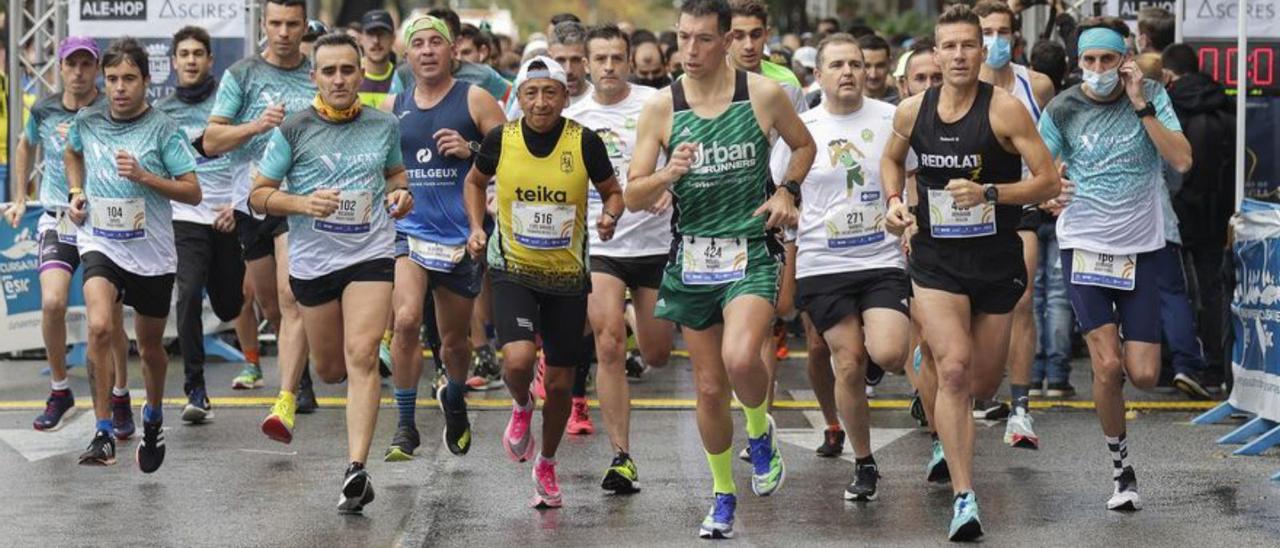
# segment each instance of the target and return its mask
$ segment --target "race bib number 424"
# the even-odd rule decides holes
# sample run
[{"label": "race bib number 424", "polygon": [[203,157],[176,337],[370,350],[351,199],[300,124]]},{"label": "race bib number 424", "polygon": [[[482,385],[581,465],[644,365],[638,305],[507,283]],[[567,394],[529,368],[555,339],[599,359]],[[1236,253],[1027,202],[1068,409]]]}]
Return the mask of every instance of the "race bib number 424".
[{"label": "race bib number 424", "polygon": [[715,285],[733,282],[744,278],[748,260],[747,243],[742,240],[684,236],[682,244],[682,282],[689,285]]}]

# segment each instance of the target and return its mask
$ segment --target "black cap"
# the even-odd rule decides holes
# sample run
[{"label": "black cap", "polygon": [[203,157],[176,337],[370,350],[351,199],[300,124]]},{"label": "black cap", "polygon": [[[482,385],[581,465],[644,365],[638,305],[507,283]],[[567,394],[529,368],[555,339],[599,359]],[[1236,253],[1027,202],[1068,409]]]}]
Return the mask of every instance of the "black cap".
[{"label": "black cap", "polygon": [[394,33],[394,22],[388,11],[379,9],[380,10],[372,10],[365,13],[361,20],[361,27],[364,32],[370,32],[380,28],[388,31]]}]

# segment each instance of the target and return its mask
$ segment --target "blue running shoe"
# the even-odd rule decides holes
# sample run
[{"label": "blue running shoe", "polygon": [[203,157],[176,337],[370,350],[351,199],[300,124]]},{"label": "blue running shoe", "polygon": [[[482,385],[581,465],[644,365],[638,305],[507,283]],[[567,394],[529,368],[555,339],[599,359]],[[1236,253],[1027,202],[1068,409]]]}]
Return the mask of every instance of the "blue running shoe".
[{"label": "blue running shoe", "polygon": [[38,431],[56,431],[66,424],[66,420],[75,413],[75,401],[70,389],[63,390],[52,390],[46,404],[44,412],[33,421],[33,428]]},{"label": "blue running shoe", "polygon": [[955,542],[966,542],[975,541],[983,535],[982,527],[979,516],[979,510],[975,495],[971,490],[958,495],[953,504],[953,516],[949,530],[949,540]]},{"label": "blue running shoe", "polygon": [[188,424],[200,424],[213,418],[214,416],[205,387],[198,387],[193,389],[188,394],[188,401],[183,410],[182,415],[182,420]]},{"label": "blue running shoe", "polygon": [[765,434],[758,438],[748,438],[748,448],[753,469],[752,480],[752,490],[758,496],[768,496],[778,490],[782,485],[785,479],[785,466],[776,439],[776,425],[772,416],[768,416],[769,427]]},{"label": "blue running shoe", "polygon": [[736,496],[732,494],[715,493],[715,503],[701,524],[699,530],[699,538],[706,539],[731,539],[734,534],[732,526],[736,509]]},{"label": "blue running shoe", "polygon": [[939,440],[932,441],[932,456],[926,467],[926,478],[928,482],[935,483],[948,483],[950,479],[949,471],[942,445]]}]

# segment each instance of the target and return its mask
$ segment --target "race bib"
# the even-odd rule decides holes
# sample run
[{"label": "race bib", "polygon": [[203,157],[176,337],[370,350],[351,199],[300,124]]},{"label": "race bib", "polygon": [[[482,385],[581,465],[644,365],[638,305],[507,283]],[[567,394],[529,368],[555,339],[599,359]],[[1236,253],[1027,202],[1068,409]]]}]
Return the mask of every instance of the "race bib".
[{"label": "race bib", "polygon": [[995,210],[994,205],[986,201],[976,206],[965,208],[956,206],[950,192],[945,190],[928,189],[929,213],[931,236],[935,238],[970,238],[996,234]]},{"label": "race bib", "polygon": [[1092,252],[1082,249],[1074,249],[1071,282],[1078,285],[1088,285],[1126,291],[1134,290],[1135,285],[1137,256],[1135,254],[1119,255]]},{"label": "race bib", "polygon": [[833,249],[850,248],[880,242],[885,239],[884,224],[885,212],[883,203],[875,201],[870,203],[860,204],[855,203],[840,206],[833,209],[824,220],[827,238],[827,247]]},{"label": "race bib", "polygon": [[465,251],[464,246],[448,246],[411,237],[408,237],[409,251],[409,257],[412,261],[429,270],[446,273],[451,272],[463,258]]},{"label": "race bib", "polygon": [[[146,240],[146,215],[145,198],[94,198],[89,206],[93,236],[118,241]],[[61,241],[61,228],[59,228],[60,237]]]},{"label": "race bib", "polygon": [[733,282],[744,278],[748,260],[747,243],[742,239],[683,236],[682,255],[682,282],[689,285],[715,285]]},{"label": "race bib", "polygon": [[77,227],[70,217],[68,211],[60,211],[57,215],[57,220],[55,228],[59,242],[73,246],[77,245]]},{"label": "race bib", "polygon": [[528,248],[549,250],[569,248],[575,223],[576,209],[573,205],[546,204],[538,204],[516,201],[511,204],[513,222],[512,229],[516,241]]},{"label": "race bib", "polygon": [[373,209],[373,192],[365,190],[357,191],[342,191],[339,196],[340,206],[327,217],[314,220],[314,228],[318,231],[337,234],[361,234],[370,232]]}]

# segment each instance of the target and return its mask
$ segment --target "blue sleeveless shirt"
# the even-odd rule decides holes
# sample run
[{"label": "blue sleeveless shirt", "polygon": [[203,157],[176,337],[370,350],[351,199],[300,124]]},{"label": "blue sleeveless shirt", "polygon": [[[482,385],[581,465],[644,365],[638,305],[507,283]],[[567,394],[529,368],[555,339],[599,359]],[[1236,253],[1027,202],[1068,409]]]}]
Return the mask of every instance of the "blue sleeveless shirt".
[{"label": "blue sleeveless shirt", "polygon": [[415,203],[413,212],[396,222],[396,232],[438,244],[454,246],[464,244],[471,233],[463,202],[464,181],[472,163],[470,159],[460,159],[440,154],[436,149],[435,133],[441,129],[454,129],[466,140],[478,142],[484,140],[472,118],[467,99],[471,84],[456,80],[454,85],[439,103],[428,109],[420,109],[415,102],[412,88],[395,96],[392,113],[399,118],[401,133],[400,143],[410,187]]}]

